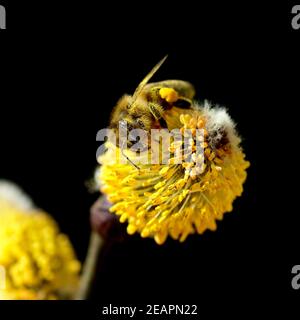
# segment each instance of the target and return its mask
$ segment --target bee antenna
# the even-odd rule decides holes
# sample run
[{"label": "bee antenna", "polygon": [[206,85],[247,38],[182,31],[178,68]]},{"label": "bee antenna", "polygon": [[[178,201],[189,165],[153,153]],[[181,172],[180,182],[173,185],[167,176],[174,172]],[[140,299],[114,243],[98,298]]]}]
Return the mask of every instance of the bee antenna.
[{"label": "bee antenna", "polygon": [[165,61],[167,59],[168,55],[166,55],[163,59],[158,62],[153,68],[146,76],[138,86],[136,90],[133,95],[133,101],[137,100],[136,99],[142,91],[145,86],[156,72],[158,71],[161,66]]}]

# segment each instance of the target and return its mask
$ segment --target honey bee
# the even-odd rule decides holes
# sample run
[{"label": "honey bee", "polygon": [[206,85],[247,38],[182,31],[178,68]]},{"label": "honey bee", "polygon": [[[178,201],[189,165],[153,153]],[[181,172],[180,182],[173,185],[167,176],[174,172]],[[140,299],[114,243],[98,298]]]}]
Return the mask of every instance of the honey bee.
[{"label": "honey bee", "polygon": [[120,126],[127,126],[127,130],[140,129],[147,131],[158,128],[167,128],[167,125],[164,116],[165,111],[168,110],[174,106],[181,108],[190,108],[195,94],[195,90],[192,84],[188,82],[180,80],[169,80],[152,83],[147,83],[168,57],[166,56],[151,70],[138,86],[133,95],[125,95],[118,101],[111,114],[110,128],[118,130]]},{"label": "honey bee", "polygon": [[[191,107],[193,98],[195,94],[195,90],[192,84],[188,82],[180,80],[168,80],[151,83],[147,83],[158,70],[168,57],[166,55],[162,60],[158,62],[150,72],[146,76],[138,86],[133,95],[126,94],[120,98],[113,110],[111,115],[110,128],[115,130],[117,134],[116,135],[118,138],[118,133],[121,128],[125,128],[129,132],[135,129],[141,129],[149,133],[153,129],[167,128],[167,124],[164,116],[165,112],[173,107],[175,107],[187,109]],[[131,147],[133,143],[129,138],[127,141],[127,147]],[[117,137],[117,144],[123,151],[124,145],[121,146]]]}]

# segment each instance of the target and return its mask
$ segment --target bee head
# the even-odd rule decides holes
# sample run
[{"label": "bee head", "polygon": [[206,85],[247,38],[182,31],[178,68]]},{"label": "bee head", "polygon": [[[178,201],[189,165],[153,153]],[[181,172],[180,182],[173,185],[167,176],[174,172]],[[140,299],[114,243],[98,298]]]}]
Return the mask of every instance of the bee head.
[{"label": "bee head", "polygon": [[140,122],[141,120],[132,119],[132,118],[130,119],[123,119],[119,121],[119,134],[121,134],[123,140],[127,141],[127,147],[132,148],[134,145],[134,149],[141,150],[139,151],[146,150],[148,147],[148,133],[143,127]]}]

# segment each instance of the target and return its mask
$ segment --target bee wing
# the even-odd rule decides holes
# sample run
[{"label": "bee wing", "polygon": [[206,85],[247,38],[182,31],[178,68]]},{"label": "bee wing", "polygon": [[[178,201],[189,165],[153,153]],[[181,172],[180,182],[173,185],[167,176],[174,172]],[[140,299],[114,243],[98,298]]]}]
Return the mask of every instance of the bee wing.
[{"label": "bee wing", "polygon": [[166,80],[160,82],[150,83],[144,86],[143,91],[143,93],[147,93],[153,88],[161,88],[165,87],[172,88],[178,92],[180,96],[184,97],[188,99],[192,100],[195,95],[195,91],[194,86],[190,83],[186,81],[178,80]]},{"label": "bee wing", "polygon": [[166,60],[168,56],[166,55],[162,60],[157,63],[154,67],[146,76],[138,86],[133,96],[133,101],[137,100],[136,99],[141,93],[148,82],[151,78],[157,71],[165,61]]}]

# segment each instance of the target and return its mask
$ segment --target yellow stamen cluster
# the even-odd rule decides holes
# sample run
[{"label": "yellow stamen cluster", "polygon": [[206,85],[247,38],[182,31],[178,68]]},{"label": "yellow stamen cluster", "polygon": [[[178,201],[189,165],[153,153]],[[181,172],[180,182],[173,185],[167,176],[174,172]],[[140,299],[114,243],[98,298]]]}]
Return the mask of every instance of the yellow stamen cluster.
[{"label": "yellow stamen cluster", "polygon": [[[197,116],[193,117],[188,114],[182,114],[180,117],[180,121],[183,126],[180,131],[181,133],[182,139],[173,141],[169,150],[174,156],[169,160],[169,164],[180,163],[185,170],[185,179],[192,178],[190,179],[194,180],[205,170],[206,166],[205,161],[204,163],[205,156],[211,161],[214,159],[215,155],[208,147],[208,143],[204,140],[207,136],[207,131],[204,127],[205,123],[201,116]],[[181,152],[179,154],[175,152],[179,147]],[[204,152],[197,152],[197,147]],[[201,135],[196,129],[200,129]],[[182,150],[180,149],[185,148]]]},{"label": "yellow stamen cluster", "polygon": [[[171,158],[168,164],[141,164],[139,171],[130,164],[111,163],[111,159],[116,152],[120,156],[120,148],[111,146],[100,160],[103,165],[100,169],[98,178],[100,182],[102,192],[106,194],[113,205],[110,210],[120,216],[120,222],[128,222],[127,230],[130,235],[138,231],[142,237],[153,237],[158,244],[163,244],[169,234],[175,240],[184,241],[189,234],[197,233],[201,234],[207,229],[216,230],[216,220],[221,220],[224,213],[232,210],[232,204],[235,198],[241,195],[243,190],[242,186],[246,178],[246,173],[245,169],[249,166],[249,162],[245,161],[243,152],[238,145],[233,145],[228,142],[214,146],[209,145],[209,133],[206,129],[206,120],[201,110],[185,111],[173,108],[166,117],[169,128],[179,127],[183,137],[187,129],[192,132],[192,136],[183,148],[187,148],[189,152],[176,154],[176,150],[178,141],[173,141],[169,150]],[[203,129],[203,135],[200,142],[203,149],[202,153],[198,155],[195,151],[196,139],[196,129]],[[186,157],[193,160],[188,162]],[[179,164],[174,160],[181,160]],[[131,155],[131,159],[135,156]]]},{"label": "yellow stamen cluster", "polygon": [[5,270],[4,284],[2,283],[0,289],[0,299],[19,300],[31,300],[66,299],[72,298],[77,286],[79,279],[80,264],[76,257],[72,246],[67,236],[61,233],[56,223],[50,216],[43,212],[37,211],[28,212],[23,211],[11,204],[0,199],[0,262],[1,270]]}]

